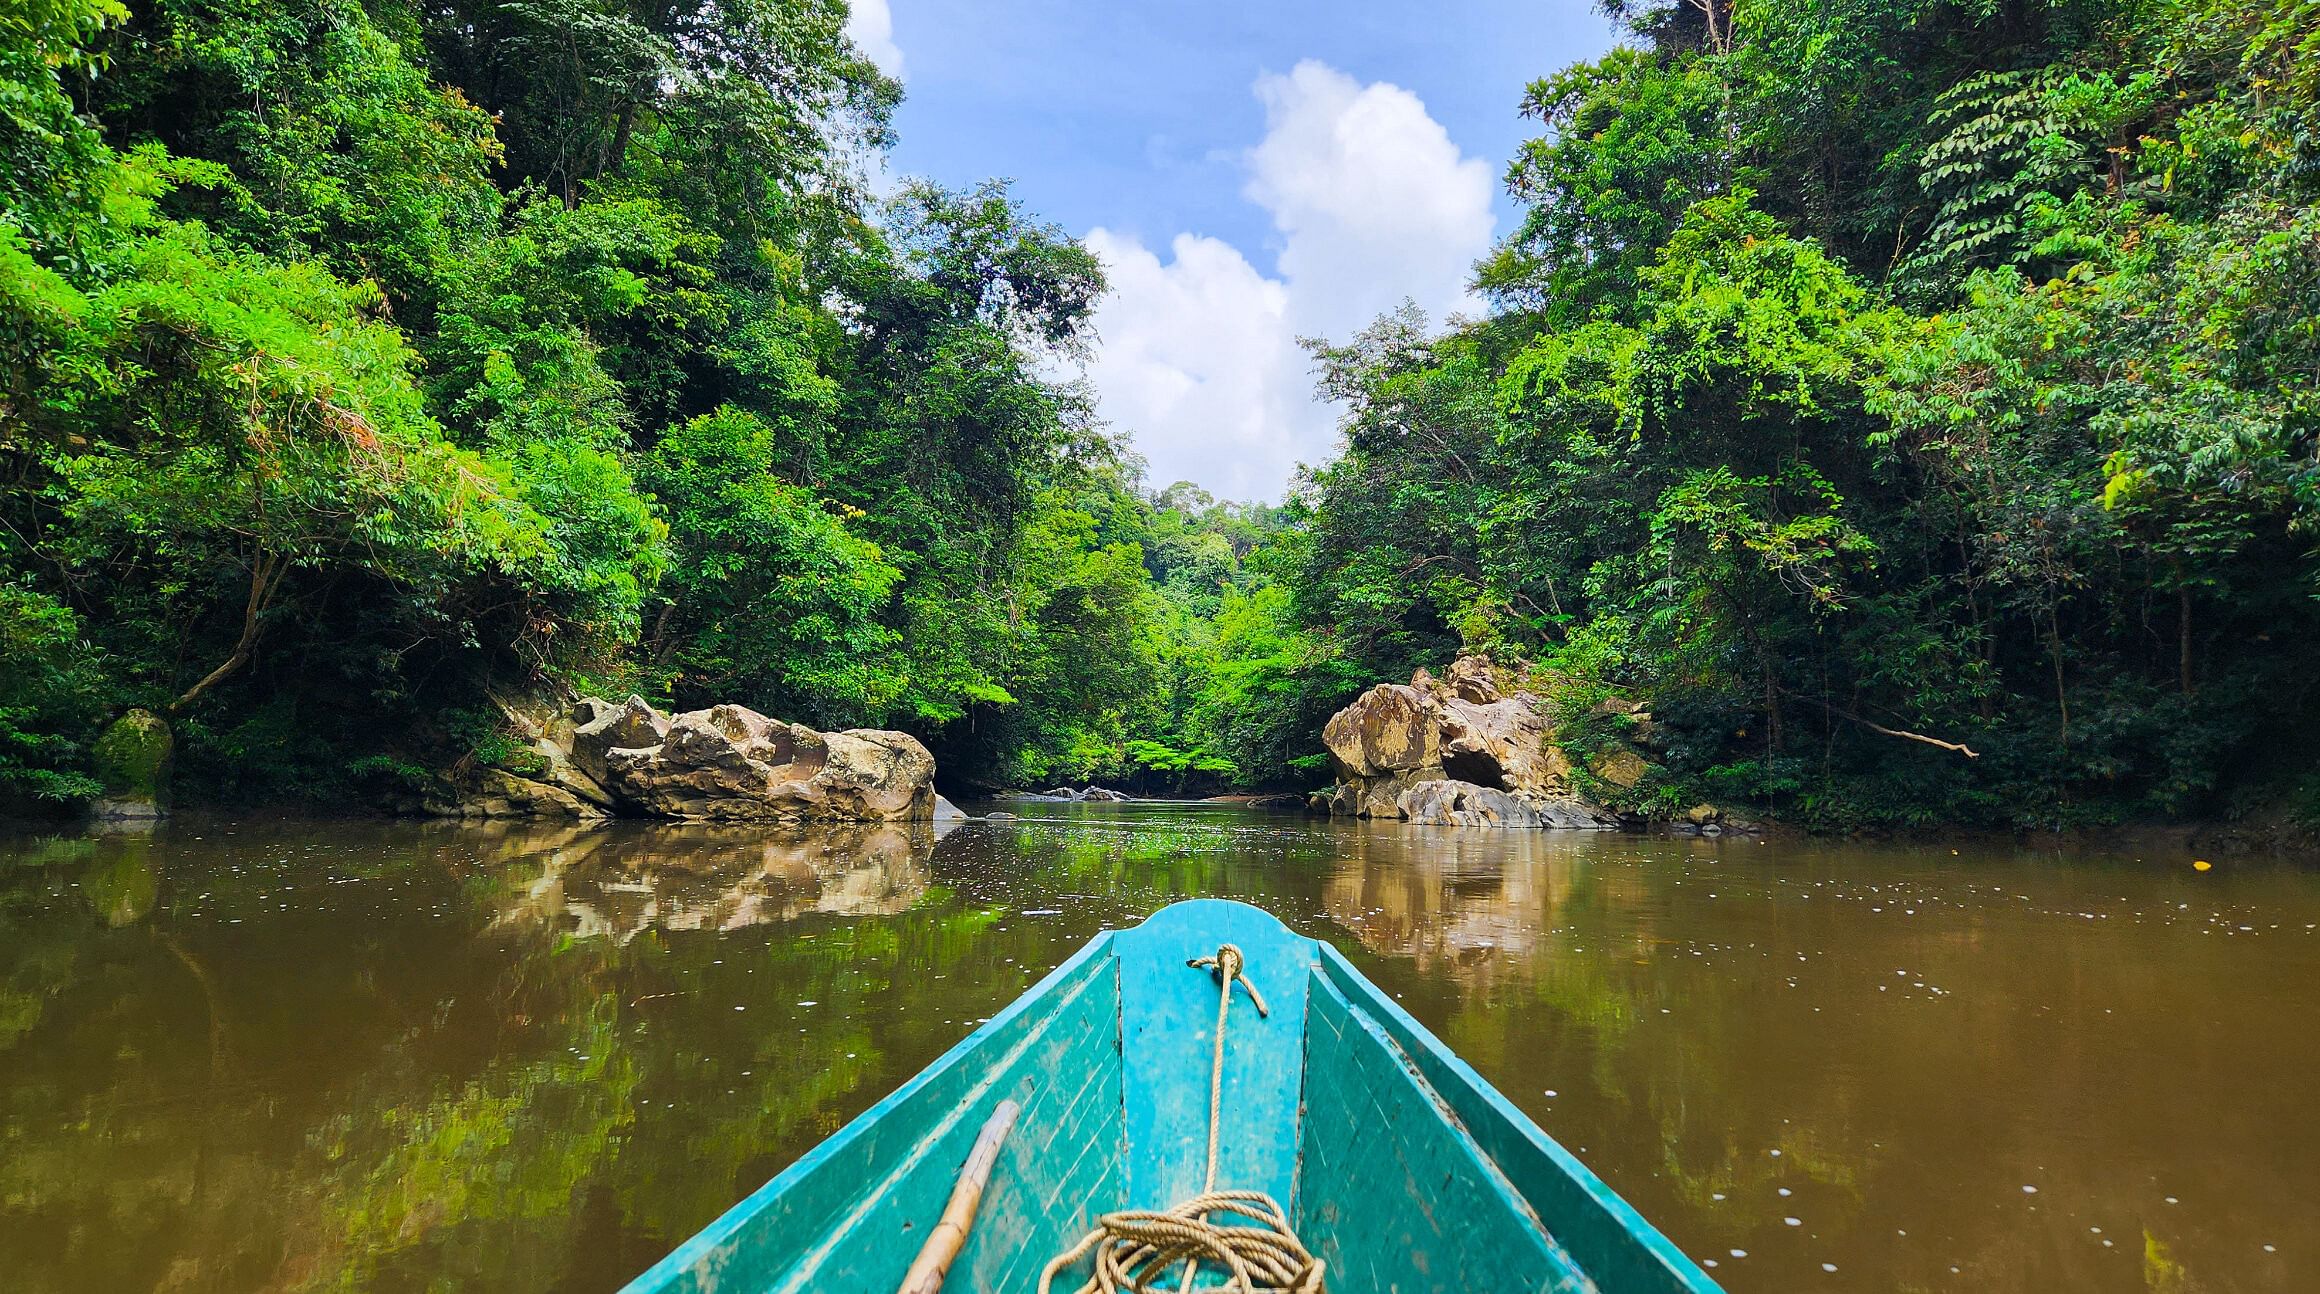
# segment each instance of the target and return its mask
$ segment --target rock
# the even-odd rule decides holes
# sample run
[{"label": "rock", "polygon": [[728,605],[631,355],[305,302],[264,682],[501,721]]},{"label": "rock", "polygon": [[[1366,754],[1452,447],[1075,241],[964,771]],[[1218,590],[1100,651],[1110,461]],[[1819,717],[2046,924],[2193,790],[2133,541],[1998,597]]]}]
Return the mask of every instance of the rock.
[{"label": "rock", "polygon": [[1684,820],[1694,826],[1703,826],[1720,821],[1723,812],[1712,804],[1701,804],[1693,807],[1684,813]]},{"label": "rock", "polygon": [[617,797],[661,817],[713,821],[885,820],[932,816],[934,759],[916,739],[900,732],[864,729],[824,734],[767,717],[735,704],[678,715],[668,723],[664,741],[650,748],[612,746],[606,752],[609,787]]},{"label": "rock", "polygon": [[1624,789],[1632,789],[1653,767],[1633,751],[1615,750],[1598,756],[1591,765],[1591,772],[1605,781]]},{"label": "rock", "polygon": [[1403,792],[1396,803],[1401,816],[1412,823],[1426,825],[1513,827],[1534,828],[1543,824],[1532,805],[1504,791],[1458,780],[1440,779],[1420,783]]},{"label": "rock", "polygon": [[1362,694],[1355,702],[1330,718],[1322,736],[1337,771],[1343,779],[1371,778],[1440,764],[1440,743],[1436,713],[1430,693],[1411,686],[1381,684]]},{"label": "rock", "polygon": [[1548,828],[1587,830],[1616,829],[1617,819],[1581,801],[1520,795],[1456,780],[1440,779],[1416,784],[1402,793],[1396,805],[1401,815],[1413,824],[1510,828]]},{"label": "rock", "polygon": [[[1597,826],[1600,815],[1570,795],[1571,760],[1552,741],[1552,725],[1543,701],[1531,693],[1506,690],[1489,658],[1472,654],[1455,660],[1440,680],[1421,668],[1407,685],[1386,684],[1371,688],[1330,720],[1323,733],[1339,784],[1307,802],[1315,813],[1390,819],[1405,817],[1405,795],[1429,783],[1448,782],[1501,793],[1532,807],[1522,812],[1490,799],[1473,800],[1474,806],[1439,811],[1475,815],[1512,826],[1537,816],[1537,825]],[[1441,792],[1429,792],[1417,800],[1432,817]]]},{"label": "rock", "polygon": [[615,799],[599,780],[586,772],[575,762],[570,746],[558,743],[552,736],[542,735],[533,739],[528,748],[543,761],[544,767],[533,779],[558,789],[606,813],[612,809]]},{"label": "rock", "polygon": [[1452,664],[1446,676],[1448,689],[1461,699],[1473,703],[1487,705],[1501,700],[1501,693],[1496,682],[1491,661],[1487,656],[1472,655],[1461,657]]},{"label": "rock", "polygon": [[1081,799],[1081,792],[1074,788],[1067,786],[1061,786],[1041,793],[1041,798],[1075,801]]},{"label": "rock", "polygon": [[444,809],[444,816],[485,819],[506,818],[562,818],[588,821],[608,816],[606,809],[552,783],[525,777],[501,768],[485,767],[475,774],[471,785],[455,802]]},{"label": "rock", "polygon": [[100,736],[91,751],[97,777],[104,789],[94,811],[100,819],[152,819],[167,815],[174,750],[173,734],[167,722],[150,711],[134,708],[113,722]]},{"label": "rock", "polygon": [[632,695],[616,706],[596,698],[584,698],[574,706],[575,724],[570,738],[569,761],[600,786],[610,784],[608,756],[612,749],[647,749],[659,746],[665,739],[671,722],[640,697]]},{"label": "rock", "polygon": [[1583,830],[1619,830],[1627,825],[1620,817],[1584,801],[1568,797],[1533,801],[1542,818],[1542,825],[1549,828]]},{"label": "rock", "polygon": [[1247,806],[1252,809],[1275,810],[1295,810],[1307,807],[1308,797],[1294,793],[1275,793],[1255,796],[1246,801]]},{"label": "rock", "polygon": [[1011,812],[995,811],[987,815],[987,820],[994,821],[1017,821],[1019,816]]},{"label": "rock", "polygon": [[1129,802],[1133,797],[1117,791],[1091,785],[1080,792],[1076,798],[1089,802]]},{"label": "rock", "polygon": [[[512,726],[530,741],[518,760],[471,774],[453,800],[428,800],[422,811],[456,817],[596,819],[617,810],[695,821],[886,821],[932,819],[936,811],[932,757],[916,739],[899,732],[864,730],[830,733],[781,722],[739,705],[722,705],[674,716],[663,715],[638,696],[616,704],[592,697],[541,715],[503,706]],[[947,823],[967,817],[943,800]]]},{"label": "rock", "polygon": [[934,798],[931,814],[932,820],[937,823],[956,823],[971,820],[969,815],[959,809],[946,798],[938,793]]},{"label": "rock", "polygon": [[1443,739],[1441,761],[1448,776],[1506,790],[1543,794],[1560,790],[1569,767],[1558,749],[1550,744],[1547,717],[1527,698],[1503,698],[1481,703],[1453,695],[1438,702]]}]

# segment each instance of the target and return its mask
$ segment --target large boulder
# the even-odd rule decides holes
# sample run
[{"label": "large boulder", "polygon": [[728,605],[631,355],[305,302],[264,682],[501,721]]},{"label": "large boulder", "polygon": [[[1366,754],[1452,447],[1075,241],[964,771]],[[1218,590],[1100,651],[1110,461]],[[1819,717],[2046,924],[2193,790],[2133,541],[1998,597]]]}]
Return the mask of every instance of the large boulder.
[{"label": "large boulder", "polygon": [[1508,685],[1486,656],[1459,657],[1439,679],[1421,668],[1408,683],[1374,686],[1330,719],[1322,734],[1339,784],[1312,799],[1314,810],[1339,815],[1451,825],[1593,828],[1614,825],[1616,820],[1571,795],[1571,761],[1552,741],[1552,722],[1539,696]]},{"label": "large boulder", "polygon": [[427,802],[425,811],[452,817],[595,819],[618,813],[693,821],[765,822],[929,820],[935,815],[934,761],[923,745],[907,734],[874,729],[827,733],[776,720],[739,705],[720,705],[671,717],[633,695],[618,704],[591,697],[545,712],[502,707],[528,748],[502,766],[473,769],[456,781],[453,799]]},{"label": "large boulder", "polygon": [[661,741],[654,746],[609,746],[605,751],[608,786],[617,798],[655,816],[708,821],[894,820],[932,818],[934,759],[916,739],[899,731],[857,730],[824,734],[800,725],[787,724],[738,705],[722,705],[669,719]]}]

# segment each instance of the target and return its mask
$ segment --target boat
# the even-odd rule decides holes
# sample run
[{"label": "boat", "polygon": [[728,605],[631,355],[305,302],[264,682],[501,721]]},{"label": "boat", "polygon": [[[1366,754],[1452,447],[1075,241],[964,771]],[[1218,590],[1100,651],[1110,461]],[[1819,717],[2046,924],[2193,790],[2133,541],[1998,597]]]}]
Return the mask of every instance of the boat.
[{"label": "boat", "polygon": [[[1719,1288],[1710,1276],[1327,943],[1296,934],[1258,907],[1208,898],[1171,904],[1135,927],[1104,932],[951,1050],[636,1278],[625,1294],[800,1292],[890,1294],[905,1287],[996,1294],[1099,1288],[1098,1266],[1109,1263],[1123,1291],[1140,1276],[1158,1289],[1194,1288],[1323,1289],[1342,1294],[1437,1291],[1601,1291],[1605,1294],[1706,1294]],[[1184,1255],[1217,1240],[1285,1255],[1275,1278],[1252,1276],[1222,1257],[1195,1274]],[[1151,1237],[1152,1219],[1182,1218],[1192,1239],[1173,1249]]]}]

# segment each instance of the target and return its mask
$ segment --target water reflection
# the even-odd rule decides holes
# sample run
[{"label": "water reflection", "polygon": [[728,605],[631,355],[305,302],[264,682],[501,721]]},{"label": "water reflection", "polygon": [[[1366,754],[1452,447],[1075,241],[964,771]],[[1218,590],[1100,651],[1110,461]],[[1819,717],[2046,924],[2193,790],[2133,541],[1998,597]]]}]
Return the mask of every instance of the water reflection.
[{"label": "water reflection", "polygon": [[2320,1264],[2320,1106],[2308,1098],[2320,1054],[2320,880],[2291,870],[2189,870],[2127,860],[1370,826],[1237,811],[1038,805],[1023,820],[957,829],[483,828],[180,819],[147,836],[0,839],[0,1284],[12,1290],[610,1289],[922,1066],[1097,931],[1191,894],[1242,896],[1335,943],[1734,1289],[2285,1291]]},{"label": "water reflection", "polygon": [[921,900],[927,887],[938,830],[927,823],[884,823],[875,825],[759,828],[715,826],[565,828],[517,833],[503,848],[538,871],[501,910],[495,924],[556,927],[579,939],[608,939],[623,946],[643,931],[726,931],[818,913],[853,917],[897,914]]},{"label": "water reflection", "polygon": [[1472,982],[1510,964],[1533,963],[1577,877],[1584,839],[1573,834],[1537,832],[1504,833],[1504,839],[1479,831],[1400,830],[1353,835],[1339,852],[1323,890],[1323,911],[1375,954],[1410,959],[1421,974],[1448,973]]},{"label": "water reflection", "polygon": [[113,927],[128,926],[141,920],[149,913],[158,894],[158,878],[148,852],[141,848],[124,848],[96,858],[82,875],[79,882],[83,895],[105,923]]}]

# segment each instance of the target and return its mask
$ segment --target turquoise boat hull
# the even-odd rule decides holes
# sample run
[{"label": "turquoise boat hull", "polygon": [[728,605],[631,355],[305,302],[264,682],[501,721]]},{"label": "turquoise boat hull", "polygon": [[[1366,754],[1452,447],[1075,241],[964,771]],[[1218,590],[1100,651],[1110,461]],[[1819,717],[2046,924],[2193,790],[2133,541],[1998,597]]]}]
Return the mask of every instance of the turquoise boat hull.
[{"label": "turquoise boat hull", "polygon": [[1185,963],[1235,943],[1272,1013],[1261,1019],[1237,991],[1227,1031],[1217,1186],[1267,1191],[1286,1205],[1296,1234],[1324,1262],[1335,1294],[1442,1291],[1603,1291],[1607,1294],[1698,1294],[1719,1289],[1707,1274],[1328,945],[1295,934],[1259,908],[1198,899],[1171,905],[1134,929],[1105,932],[949,1052],[633,1281],[628,1294],[799,1292],[892,1294],[944,1205],[979,1128],[1002,1099],[1021,1104],[971,1232],[943,1288],[980,1294],[1029,1294],[1045,1265],[1111,1210],[1168,1207],[1203,1188],[1217,980]]}]

